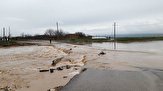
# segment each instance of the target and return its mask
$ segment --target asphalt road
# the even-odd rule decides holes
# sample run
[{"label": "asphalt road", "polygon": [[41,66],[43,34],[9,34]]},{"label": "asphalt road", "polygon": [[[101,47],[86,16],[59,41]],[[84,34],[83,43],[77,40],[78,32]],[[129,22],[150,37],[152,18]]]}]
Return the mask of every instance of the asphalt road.
[{"label": "asphalt road", "polygon": [[88,70],[79,75],[74,77],[66,86],[61,89],[61,91],[163,91],[161,84],[162,84],[163,72],[159,71],[160,72],[156,71],[155,70],[154,75],[152,72],[148,71],[125,71],[107,70],[102,70],[92,69],[88,69]]}]

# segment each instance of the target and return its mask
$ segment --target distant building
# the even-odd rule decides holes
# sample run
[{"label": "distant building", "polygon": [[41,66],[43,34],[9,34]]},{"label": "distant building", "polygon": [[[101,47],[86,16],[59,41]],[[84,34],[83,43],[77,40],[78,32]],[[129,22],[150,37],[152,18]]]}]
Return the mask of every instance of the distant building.
[{"label": "distant building", "polygon": [[79,35],[73,34],[67,34],[66,33],[65,38],[71,39],[75,39],[79,38]]},{"label": "distant building", "polygon": [[108,39],[108,37],[104,37],[100,36],[98,37],[94,36],[96,37],[92,37],[92,39]]}]

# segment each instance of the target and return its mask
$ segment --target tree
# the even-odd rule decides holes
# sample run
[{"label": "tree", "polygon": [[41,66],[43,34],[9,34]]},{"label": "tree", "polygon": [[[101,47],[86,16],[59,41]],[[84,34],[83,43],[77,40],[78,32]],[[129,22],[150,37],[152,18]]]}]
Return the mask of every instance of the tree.
[{"label": "tree", "polygon": [[85,37],[86,37],[85,33],[81,32],[76,32],[75,34],[79,36],[80,38]]},{"label": "tree", "polygon": [[54,36],[55,35],[55,31],[52,29],[47,29],[44,34],[45,35],[50,36]]},{"label": "tree", "polygon": [[50,42],[51,45],[51,39],[52,41],[51,37],[54,36],[55,35],[55,31],[53,29],[49,29],[45,31],[44,35],[49,36],[51,38],[49,40]]},{"label": "tree", "polygon": [[56,37],[62,37],[66,34],[61,30],[57,30],[54,32]]}]

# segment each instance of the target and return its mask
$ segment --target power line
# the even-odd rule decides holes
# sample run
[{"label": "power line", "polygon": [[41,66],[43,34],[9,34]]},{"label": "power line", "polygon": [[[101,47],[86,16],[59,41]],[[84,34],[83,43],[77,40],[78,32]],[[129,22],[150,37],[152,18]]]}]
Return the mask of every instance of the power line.
[{"label": "power line", "polygon": [[128,27],[133,27],[137,26],[135,27],[139,26],[143,26],[154,25],[163,25],[163,23],[158,23],[154,24],[128,24],[126,25],[127,24],[123,25],[119,26],[121,27],[125,27],[123,26]]}]

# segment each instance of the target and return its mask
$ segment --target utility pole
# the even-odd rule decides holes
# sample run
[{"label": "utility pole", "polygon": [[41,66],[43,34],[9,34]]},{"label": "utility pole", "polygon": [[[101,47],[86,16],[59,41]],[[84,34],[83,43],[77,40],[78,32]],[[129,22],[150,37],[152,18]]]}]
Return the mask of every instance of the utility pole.
[{"label": "utility pole", "polygon": [[3,30],[1,29],[0,41],[1,39],[2,41],[3,36],[3,32],[2,34]]},{"label": "utility pole", "polygon": [[114,50],[116,50],[116,22],[114,22]]},{"label": "utility pole", "polygon": [[59,25],[57,21],[56,26],[57,24],[57,31],[59,31],[58,26]]},{"label": "utility pole", "polygon": [[3,36],[3,29],[1,29],[1,39]]},{"label": "utility pole", "polygon": [[8,35],[8,39],[9,41],[11,36],[10,29],[10,25],[9,28]]},{"label": "utility pole", "polygon": [[5,40],[5,27],[3,27],[3,40]]}]

